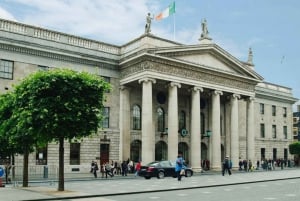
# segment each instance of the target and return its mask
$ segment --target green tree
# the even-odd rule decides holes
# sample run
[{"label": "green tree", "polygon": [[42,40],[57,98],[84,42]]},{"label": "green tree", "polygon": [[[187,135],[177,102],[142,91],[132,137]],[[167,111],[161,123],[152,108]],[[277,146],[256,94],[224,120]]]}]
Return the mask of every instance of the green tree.
[{"label": "green tree", "polygon": [[[292,154],[296,155],[296,159],[297,163],[299,161],[300,157],[300,142],[298,141],[296,142],[295,142],[289,145],[289,152]],[[299,165],[298,163],[296,164]]]},{"label": "green tree", "polygon": [[[15,100],[13,110],[13,114],[17,113],[15,118],[17,121],[11,124],[16,126],[9,131],[14,137],[11,142],[20,142],[17,140],[23,140],[24,145],[23,149],[24,155],[32,151],[31,147],[44,145],[53,141],[59,143],[59,180],[58,191],[64,191],[64,139],[68,140],[79,139],[97,132],[102,118],[102,111],[104,99],[104,92],[110,89],[110,85],[97,76],[84,72],[77,72],[65,69],[63,70],[41,71],[31,75],[24,80],[16,87],[14,92],[15,96]],[[25,165],[25,156],[24,158],[24,167]],[[10,118],[11,122],[14,118]]]}]

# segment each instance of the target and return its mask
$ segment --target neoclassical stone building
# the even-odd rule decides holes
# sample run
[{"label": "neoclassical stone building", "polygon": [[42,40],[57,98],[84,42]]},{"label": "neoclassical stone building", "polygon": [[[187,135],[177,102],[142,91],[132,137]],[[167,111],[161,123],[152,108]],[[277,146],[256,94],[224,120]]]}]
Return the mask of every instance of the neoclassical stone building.
[{"label": "neoclassical stone building", "polygon": [[[211,168],[218,170],[225,155],[229,155],[236,168],[240,159],[245,159],[254,161],[265,159],[292,158],[288,151],[288,146],[292,141],[292,106],[296,101],[290,88],[265,82],[255,71],[250,48],[248,62],[242,62],[213,42],[206,32],[201,34],[199,41],[195,41],[195,45],[187,45],[158,37],[148,32],[121,46],[106,43],[2,19],[0,25],[0,93],[5,93],[23,78],[29,74],[39,70],[48,70],[52,68],[69,68],[80,71],[87,71],[101,76],[112,85],[112,90],[106,93],[107,99],[105,105],[103,127],[98,134],[73,143],[65,142],[65,172],[79,171],[86,173],[92,160],[105,161],[141,160],[145,163],[161,159],[175,160],[178,150],[183,151],[185,159],[195,171],[200,170],[202,161],[208,160]],[[58,158],[58,144],[52,143],[46,147],[40,148],[30,156],[30,166],[37,168],[47,165],[55,169]],[[22,165],[22,156],[16,156],[16,166]]]}]

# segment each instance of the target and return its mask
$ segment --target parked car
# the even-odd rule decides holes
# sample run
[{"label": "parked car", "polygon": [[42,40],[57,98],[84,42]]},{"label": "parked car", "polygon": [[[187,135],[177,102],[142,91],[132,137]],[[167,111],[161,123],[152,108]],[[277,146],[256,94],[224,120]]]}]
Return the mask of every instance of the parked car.
[{"label": "parked car", "polygon": [[[158,161],[152,162],[146,165],[141,167],[141,169],[139,173],[139,176],[141,176],[145,178],[145,179],[149,179],[152,177],[156,177],[160,179],[161,179],[165,177],[177,177],[175,170],[175,162],[171,161],[165,161]],[[185,177],[191,177],[193,174],[193,170],[190,168],[186,166],[185,167]]]}]

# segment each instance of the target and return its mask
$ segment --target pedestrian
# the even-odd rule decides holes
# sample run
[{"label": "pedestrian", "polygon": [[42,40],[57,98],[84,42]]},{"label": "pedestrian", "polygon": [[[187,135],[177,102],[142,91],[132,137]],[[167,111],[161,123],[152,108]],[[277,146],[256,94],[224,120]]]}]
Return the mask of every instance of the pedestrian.
[{"label": "pedestrian", "polygon": [[90,173],[93,173],[94,172],[94,168],[95,162],[93,161],[92,160],[91,165]]},{"label": "pedestrian", "polygon": [[122,176],[127,176],[128,169],[128,165],[126,161],[123,161],[121,165],[122,172]]},{"label": "pedestrian", "polygon": [[97,172],[99,169],[97,162],[94,162],[93,173],[95,178],[97,178]]},{"label": "pedestrian", "polygon": [[5,176],[6,184],[11,183],[11,180],[9,176],[10,175],[10,171],[12,166],[11,167],[10,163],[7,162],[5,165],[5,170],[4,168],[5,174]]},{"label": "pedestrian", "polygon": [[226,171],[227,172],[228,172],[229,175],[233,174],[231,173],[232,163],[230,159],[229,161],[229,156],[226,156],[223,162],[222,167],[222,175],[224,176]]},{"label": "pedestrian", "polygon": [[183,166],[184,164],[184,160],[182,156],[182,152],[180,151],[179,150],[178,155],[176,161],[175,169],[178,182],[179,181],[181,181],[182,173],[181,171],[183,170],[184,172]]},{"label": "pedestrian", "polygon": [[139,172],[141,168],[141,161],[140,162],[139,160],[135,166],[135,176],[138,176],[139,174]]},{"label": "pedestrian", "polygon": [[111,172],[112,169],[110,164],[109,163],[108,161],[105,165],[105,173],[106,179],[108,174],[110,177],[113,177],[112,170]]}]

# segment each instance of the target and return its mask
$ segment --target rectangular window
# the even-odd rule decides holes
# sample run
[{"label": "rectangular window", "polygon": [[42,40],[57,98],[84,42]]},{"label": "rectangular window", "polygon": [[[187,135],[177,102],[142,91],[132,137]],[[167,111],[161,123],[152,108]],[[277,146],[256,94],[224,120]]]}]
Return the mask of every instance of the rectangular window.
[{"label": "rectangular window", "polygon": [[260,114],[264,114],[264,104],[262,103],[260,103]]},{"label": "rectangular window", "polygon": [[287,162],[288,158],[288,149],[285,148],[284,151],[284,160],[286,160]]},{"label": "rectangular window", "polygon": [[80,143],[71,143],[70,146],[70,165],[80,165]]},{"label": "rectangular window", "polygon": [[265,148],[261,148],[261,160],[267,159],[265,157]]},{"label": "rectangular window", "polygon": [[277,136],[276,135],[276,125],[272,125],[272,137],[274,140]]},{"label": "rectangular window", "polygon": [[287,117],[287,108],[285,106],[283,109],[283,117]]},{"label": "rectangular window", "polygon": [[274,161],[277,160],[277,149],[275,148],[273,148],[273,159]]},{"label": "rectangular window", "polygon": [[1,60],[0,61],[0,78],[9,79],[13,80],[13,69],[14,65],[13,61]]},{"label": "rectangular window", "polygon": [[276,116],[276,106],[274,105],[272,105],[272,116]]},{"label": "rectangular window", "polygon": [[38,148],[36,150],[36,165],[47,165],[47,145],[46,147]]},{"label": "rectangular window", "polygon": [[283,135],[284,139],[287,139],[287,126],[283,126]]},{"label": "rectangular window", "polygon": [[109,119],[110,113],[110,108],[108,107],[104,107],[102,113],[103,117],[102,122],[102,127],[105,128],[109,128],[109,121],[110,117]]},{"label": "rectangular window", "polygon": [[264,124],[260,124],[260,136],[261,138],[265,138],[265,125]]}]

